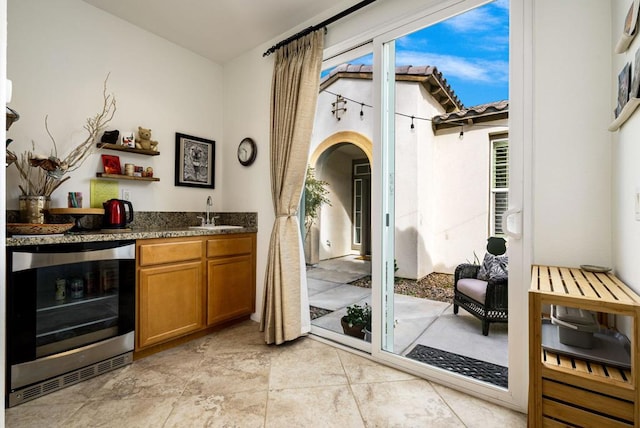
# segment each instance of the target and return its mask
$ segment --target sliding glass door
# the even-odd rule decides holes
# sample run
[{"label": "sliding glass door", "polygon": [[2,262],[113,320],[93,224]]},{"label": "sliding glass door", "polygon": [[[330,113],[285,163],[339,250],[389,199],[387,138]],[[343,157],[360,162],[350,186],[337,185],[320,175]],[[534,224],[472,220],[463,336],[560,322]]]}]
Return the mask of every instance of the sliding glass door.
[{"label": "sliding glass door", "polygon": [[[392,31],[375,40],[376,66],[380,124],[379,147],[373,160],[380,172],[374,179],[374,225],[380,228],[373,250],[374,287],[373,292],[374,325],[372,356],[453,385],[507,402],[515,395],[523,396],[523,364],[519,360],[514,374],[510,361],[524,357],[522,335],[515,335],[505,309],[504,317],[489,323],[488,335],[483,334],[483,320],[478,310],[453,301],[455,272],[460,265],[482,264],[490,237],[507,242],[509,266],[517,270],[508,274],[510,303],[517,302],[516,314],[522,315],[526,286],[521,280],[521,243],[503,232],[499,212],[521,204],[522,193],[508,184],[522,183],[522,169],[511,164],[523,150],[515,147],[510,128],[509,71],[509,3],[470,1],[437,11],[423,20]],[[458,44],[465,38],[469,39],[468,54]],[[471,70],[481,70],[481,63],[487,69],[475,76]],[[484,305],[484,295],[478,294],[475,300]],[[499,192],[500,205],[491,204]],[[478,280],[478,268],[474,269],[472,280]],[[495,180],[498,166],[501,180]],[[485,26],[481,18],[492,24]],[[489,53],[488,41],[493,41]]]}]

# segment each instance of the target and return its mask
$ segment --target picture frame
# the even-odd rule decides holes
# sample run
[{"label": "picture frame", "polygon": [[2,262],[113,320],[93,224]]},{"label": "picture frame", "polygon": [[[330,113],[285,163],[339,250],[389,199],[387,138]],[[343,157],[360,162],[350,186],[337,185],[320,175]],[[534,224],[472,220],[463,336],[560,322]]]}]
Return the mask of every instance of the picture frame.
[{"label": "picture frame", "polygon": [[632,71],[631,87],[629,95],[629,99],[634,98],[638,98],[640,94],[640,48],[638,48],[635,53],[634,64],[633,62]]},{"label": "picture frame", "polygon": [[215,188],[215,141],[203,138],[180,133],[176,133],[175,142],[176,146],[175,151],[175,186],[181,186],[205,188]]},{"label": "picture frame", "polygon": [[122,133],[121,140],[121,145],[128,148],[135,148],[135,136],[134,132],[130,131],[125,131]]},{"label": "picture frame", "polygon": [[616,111],[620,113],[628,101],[631,87],[631,64],[627,62],[618,76],[618,103]]},{"label": "picture frame", "polygon": [[120,160],[118,156],[102,154],[102,160],[104,172],[106,174],[122,175],[122,170]]}]

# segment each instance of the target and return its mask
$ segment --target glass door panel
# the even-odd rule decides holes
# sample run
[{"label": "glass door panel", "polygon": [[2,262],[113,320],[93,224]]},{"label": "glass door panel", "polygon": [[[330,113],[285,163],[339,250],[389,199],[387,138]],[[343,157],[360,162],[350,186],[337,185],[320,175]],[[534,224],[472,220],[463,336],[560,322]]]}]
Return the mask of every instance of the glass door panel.
[{"label": "glass door panel", "polygon": [[[404,358],[409,363],[444,370],[501,388],[508,388],[508,324],[491,319],[488,336],[483,335],[483,316],[489,303],[485,298],[486,287],[474,294],[468,305],[454,304],[454,275],[458,266],[480,264],[486,252],[487,240],[496,230],[496,210],[508,207],[508,186],[504,182],[497,193],[492,174],[492,148],[497,135],[508,136],[508,38],[509,32],[508,3],[496,2],[487,4],[382,44],[382,135],[381,151],[383,220],[382,247],[384,251],[381,302],[381,350]],[[463,23],[475,21],[479,17],[489,18],[494,25],[474,27],[473,38]],[[482,63],[494,67],[487,71],[490,84],[482,76],[465,74]],[[500,141],[502,152],[508,147],[508,138]],[[484,43],[489,39],[494,40],[491,53]],[[475,266],[471,280],[480,281]],[[500,203],[493,209],[492,197]],[[474,281],[473,286],[481,287],[483,283]]]},{"label": "glass door panel", "polygon": [[[305,212],[315,205],[315,215],[311,222],[306,215],[304,242],[312,333],[366,351],[370,349],[371,271],[370,242],[370,196],[373,138],[373,132],[376,122],[372,107],[373,84],[372,53],[364,55],[360,52],[357,57],[347,53],[341,59],[342,63],[332,58],[331,65],[322,71],[321,80],[309,160],[309,170],[312,174],[305,187]],[[351,321],[357,321],[356,313],[365,312],[364,323],[356,322],[352,329],[342,318],[349,314],[355,315]]]}]

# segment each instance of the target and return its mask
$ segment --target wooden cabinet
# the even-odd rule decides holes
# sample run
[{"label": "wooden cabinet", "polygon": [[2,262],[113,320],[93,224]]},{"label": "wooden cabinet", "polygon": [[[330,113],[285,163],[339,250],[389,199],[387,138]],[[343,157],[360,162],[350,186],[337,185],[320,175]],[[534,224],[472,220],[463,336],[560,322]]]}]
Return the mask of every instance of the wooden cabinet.
[{"label": "wooden cabinet", "polygon": [[255,311],[255,235],[228,235],[207,240],[207,325],[211,326],[243,316],[249,315]]},{"label": "wooden cabinet", "polygon": [[137,244],[137,304],[136,351],[174,340],[252,314],[255,310],[255,291],[256,237],[254,232],[245,234],[213,235],[195,237],[140,240]]},{"label": "wooden cabinet", "polygon": [[136,350],[169,340],[202,329],[205,324],[203,308],[204,296],[204,284],[203,243],[201,238],[194,239],[157,239],[138,242],[137,260],[138,266]]},{"label": "wooden cabinet", "polygon": [[[533,266],[531,286],[529,294],[529,330],[530,352],[529,405],[528,418],[530,427],[580,426],[585,427],[634,427],[634,421],[640,421],[640,391],[639,384],[640,354],[639,350],[640,338],[640,297],[613,275],[609,273],[594,273],[575,268],[566,268],[542,266]],[[549,305],[561,305],[600,313],[600,321],[611,320],[613,316],[626,317],[630,326],[630,370],[602,360],[588,357],[589,352],[577,352],[572,355],[565,352],[553,352],[542,346],[545,323],[543,319],[547,317]]]}]

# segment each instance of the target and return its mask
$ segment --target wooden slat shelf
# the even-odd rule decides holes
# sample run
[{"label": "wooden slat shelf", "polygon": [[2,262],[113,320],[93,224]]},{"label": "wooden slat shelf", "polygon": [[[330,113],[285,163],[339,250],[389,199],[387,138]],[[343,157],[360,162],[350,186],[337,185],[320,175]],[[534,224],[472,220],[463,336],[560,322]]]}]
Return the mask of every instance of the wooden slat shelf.
[{"label": "wooden slat shelf", "polygon": [[100,173],[96,173],[96,177],[100,178],[104,178],[124,180],[147,181],[152,181],[156,182],[161,180],[160,179],[155,177],[140,177],[124,175],[112,174]]},{"label": "wooden slat shelf", "polygon": [[[529,427],[558,426],[634,426],[634,421],[640,421],[640,389],[639,380],[640,356],[640,297],[613,274],[588,272],[579,268],[548,266],[533,266],[529,299],[529,346],[530,350],[529,379]],[[562,305],[605,314],[599,320],[606,320],[608,313],[629,317],[631,369],[623,369],[607,364],[589,360],[589,356],[577,357],[542,349],[542,330],[543,318],[547,316],[549,305]]]},{"label": "wooden slat shelf", "polygon": [[577,268],[564,268],[548,266],[533,266],[531,291],[551,295],[564,301],[568,299],[582,307],[599,312],[607,312],[611,309],[619,310],[621,305],[640,305],[640,297],[611,273],[599,273],[587,272]]},{"label": "wooden slat shelf", "polygon": [[117,144],[97,143],[97,147],[99,148],[118,151],[133,153],[146,155],[151,156],[156,156],[160,154],[160,152],[152,150],[147,150],[134,148],[130,148]]},{"label": "wooden slat shelf", "polygon": [[619,383],[624,387],[633,388],[630,382],[631,376],[631,372],[626,370],[604,364],[590,362],[586,360],[560,354],[544,350],[542,352],[542,364],[549,369],[559,369],[577,376],[583,377],[597,381],[608,381]]}]

